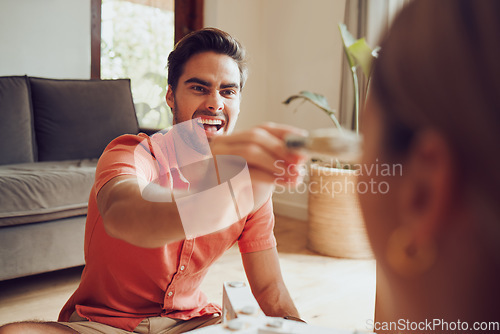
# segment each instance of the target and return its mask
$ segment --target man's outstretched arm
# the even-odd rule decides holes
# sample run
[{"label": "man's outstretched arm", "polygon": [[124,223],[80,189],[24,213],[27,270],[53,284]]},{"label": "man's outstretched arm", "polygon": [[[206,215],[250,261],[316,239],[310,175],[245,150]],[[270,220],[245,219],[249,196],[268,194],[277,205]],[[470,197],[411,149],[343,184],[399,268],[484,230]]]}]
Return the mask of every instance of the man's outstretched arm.
[{"label": "man's outstretched arm", "polygon": [[[170,189],[158,186],[152,183],[147,186],[147,193],[142,184],[143,192],[137,177],[130,175],[113,178],[101,188],[97,196],[98,207],[108,234],[137,246],[152,248],[162,246],[169,242],[181,240],[186,237],[181,219]],[[305,158],[300,154],[289,151],[283,140],[285,135],[291,133],[301,133],[301,130],[285,125],[269,123],[240,133],[215,137],[210,144],[213,156],[222,155],[236,155],[242,157],[247,163],[251,174],[255,209],[259,208],[271,195],[274,182],[296,182],[299,176],[294,167]],[[147,200],[151,198],[171,198],[171,201],[166,201]],[[204,175],[203,169],[200,173]]]},{"label": "man's outstretched arm", "polygon": [[[160,247],[170,242],[181,240],[185,238],[183,227],[175,202],[156,202],[145,200],[141,194],[137,178],[133,176],[119,176],[112,179],[103,186],[97,196],[97,204],[107,233],[111,236],[141,247],[151,248]],[[168,189],[157,186],[157,196],[162,196],[161,192],[165,192],[164,196],[171,196]]]}]

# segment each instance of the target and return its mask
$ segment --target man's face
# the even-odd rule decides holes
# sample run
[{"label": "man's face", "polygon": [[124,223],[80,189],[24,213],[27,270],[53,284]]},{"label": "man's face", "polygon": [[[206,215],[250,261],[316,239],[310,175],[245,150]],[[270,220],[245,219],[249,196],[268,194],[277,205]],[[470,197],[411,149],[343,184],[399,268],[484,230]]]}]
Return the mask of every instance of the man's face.
[{"label": "man's face", "polygon": [[209,52],[204,52],[192,56],[185,64],[184,70],[178,81],[175,93],[169,85],[166,97],[167,103],[172,110],[175,124],[199,117],[208,137],[230,133],[234,128],[238,117],[240,105],[240,72],[237,64],[230,56]]}]

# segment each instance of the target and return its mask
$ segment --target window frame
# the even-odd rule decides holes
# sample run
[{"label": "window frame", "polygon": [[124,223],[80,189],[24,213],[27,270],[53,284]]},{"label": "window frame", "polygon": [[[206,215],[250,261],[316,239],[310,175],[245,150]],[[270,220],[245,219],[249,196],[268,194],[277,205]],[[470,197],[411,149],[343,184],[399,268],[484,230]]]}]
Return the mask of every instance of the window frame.
[{"label": "window frame", "polygon": [[[175,0],[174,5],[174,40],[176,44],[184,36],[193,31],[203,28],[204,23],[203,16],[204,0]],[[100,80],[101,64],[101,18],[102,0],[91,0],[91,71],[90,75],[91,79]]]}]

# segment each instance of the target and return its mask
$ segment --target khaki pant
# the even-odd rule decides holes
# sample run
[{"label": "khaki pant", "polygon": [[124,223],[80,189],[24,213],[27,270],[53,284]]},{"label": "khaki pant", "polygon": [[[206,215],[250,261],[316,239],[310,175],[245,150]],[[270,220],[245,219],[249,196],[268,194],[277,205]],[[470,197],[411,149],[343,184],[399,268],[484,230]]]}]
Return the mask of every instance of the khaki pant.
[{"label": "khaki pant", "polygon": [[86,319],[81,317],[75,312],[71,316],[68,322],[60,322],[60,324],[71,328],[82,334],[95,334],[99,333],[108,334],[123,334],[127,333],[152,334],[173,334],[182,333],[199,328],[220,323],[222,319],[219,314],[197,317],[186,321],[168,318],[166,317],[153,317],[144,319],[132,332],[95,322],[91,322]]}]

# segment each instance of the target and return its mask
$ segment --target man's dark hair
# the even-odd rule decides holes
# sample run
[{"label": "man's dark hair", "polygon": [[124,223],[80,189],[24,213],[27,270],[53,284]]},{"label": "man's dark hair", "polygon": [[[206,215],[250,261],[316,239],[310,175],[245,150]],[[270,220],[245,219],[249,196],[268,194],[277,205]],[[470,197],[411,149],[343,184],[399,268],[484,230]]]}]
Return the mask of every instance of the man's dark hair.
[{"label": "man's dark hair", "polygon": [[220,54],[226,55],[230,57],[237,63],[240,74],[240,90],[244,86],[247,76],[247,67],[245,57],[245,50],[239,42],[227,33],[221,30],[214,28],[205,28],[188,34],[177,43],[168,58],[168,83],[175,92],[179,79],[183,72],[186,62],[193,56],[200,53],[211,51]]}]

